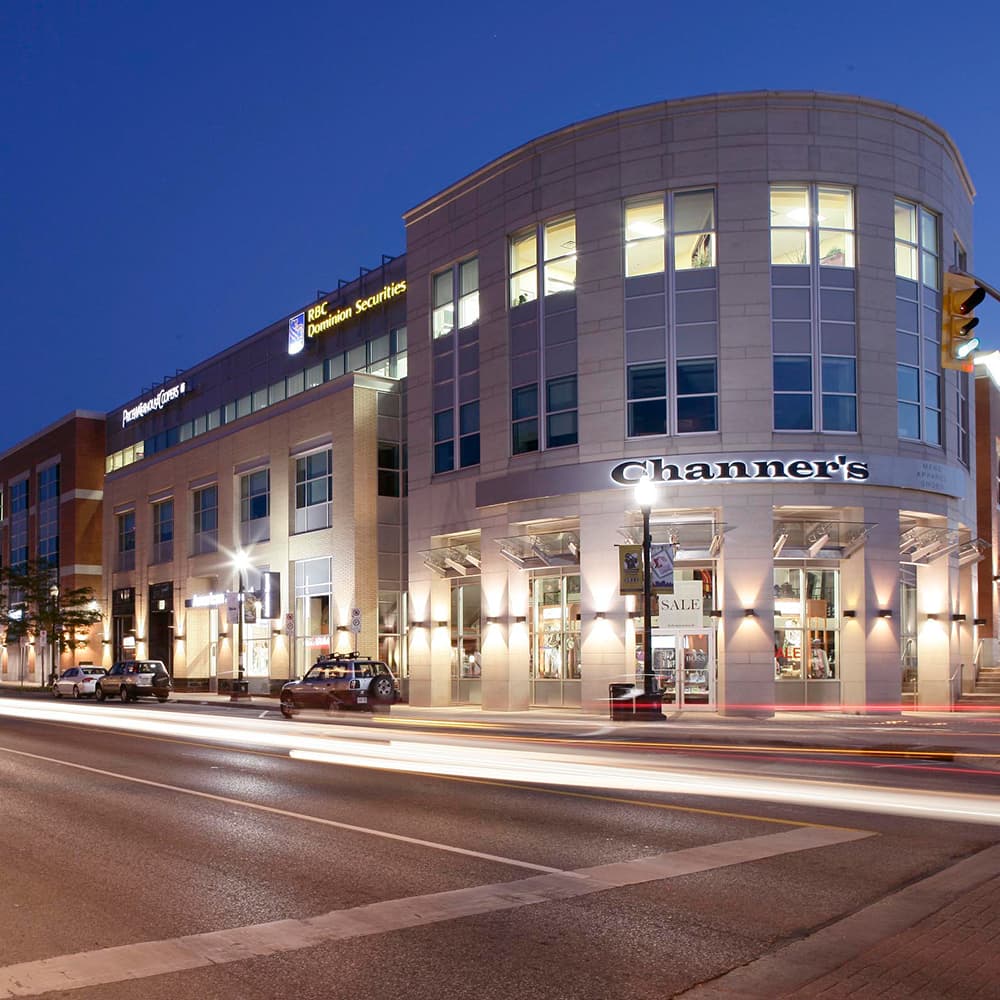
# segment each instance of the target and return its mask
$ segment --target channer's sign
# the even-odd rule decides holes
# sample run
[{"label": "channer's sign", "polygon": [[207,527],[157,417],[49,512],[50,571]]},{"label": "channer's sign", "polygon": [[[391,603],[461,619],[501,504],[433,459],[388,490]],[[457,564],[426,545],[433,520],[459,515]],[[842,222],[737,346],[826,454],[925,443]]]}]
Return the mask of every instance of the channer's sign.
[{"label": "channer's sign", "polygon": [[122,412],[122,426],[145,416],[151,412],[160,410],[181,397],[187,390],[186,382],[182,381],[171,386],[162,388],[154,395],[132,407],[124,408]]},{"label": "channer's sign", "polygon": [[724,458],[711,461],[694,461],[683,464],[670,462],[667,458],[651,458],[623,461],[612,468],[610,477],[617,485],[632,486],[646,475],[654,482],[796,481],[866,481],[870,475],[867,461],[850,460],[846,455],[837,455],[827,459],[780,458],[769,457],[728,460]]}]

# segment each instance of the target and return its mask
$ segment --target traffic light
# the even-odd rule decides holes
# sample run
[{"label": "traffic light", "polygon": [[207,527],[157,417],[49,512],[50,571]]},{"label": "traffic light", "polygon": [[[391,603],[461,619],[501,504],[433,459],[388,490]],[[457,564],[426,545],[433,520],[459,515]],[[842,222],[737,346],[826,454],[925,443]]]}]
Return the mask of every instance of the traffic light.
[{"label": "traffic light", "polygon": [[972,316],[972,311],[985,299],[986,291],[973,278],[951,272],[945,272],[942,305],[941,363],[944,368],[972,373],[974,366],[972,355],[979,345],[979,339],[971,335],[979,320]]}]

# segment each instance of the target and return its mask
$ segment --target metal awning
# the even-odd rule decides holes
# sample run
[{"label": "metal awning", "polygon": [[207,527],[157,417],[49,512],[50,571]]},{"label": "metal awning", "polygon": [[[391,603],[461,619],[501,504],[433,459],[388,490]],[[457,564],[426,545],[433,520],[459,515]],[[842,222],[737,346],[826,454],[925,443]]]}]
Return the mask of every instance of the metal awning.
[{"label": "metal awning", "polygon": [[[721,550],[727,526],[713,519],[691,520],[651,520],[650,529],[652,544],[671,544],[675,546],[674,559],[692,561],[714,559]],[[618,529],[629,544],[642,544],[642,522],[640,520]]]},{"label": "metal awning", "polygon": [[532,569],[556,566],[578,566],[580,559],[580,543],[578,531],[557,531],[523,535],[496,539],[502,555],[516,567],[524,569]]},{"label": "metal awning", "polygon": [[470,574],[476,575],[480,572],[481,554],[478,545],[464,544],[458,544],[426,550],[419,552],[425,565],[440,577],[463,577]]},{"label": "metal awning", "polygon": [[773,523],[773,555],[775,559],[847,559],[864,545],[875,523],[820,520],[784,520]]}]

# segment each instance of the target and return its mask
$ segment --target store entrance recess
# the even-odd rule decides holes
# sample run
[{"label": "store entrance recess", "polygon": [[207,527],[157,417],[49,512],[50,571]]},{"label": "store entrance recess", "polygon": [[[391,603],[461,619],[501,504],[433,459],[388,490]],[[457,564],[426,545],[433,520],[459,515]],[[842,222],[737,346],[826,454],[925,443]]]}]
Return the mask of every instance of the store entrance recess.
[{"label": "store entrance recess", "polygon": [[653,652],[653,671],[663,693],[663,704],[672,706],[677,709],[694,708],[714,710],[716,703],[716,676],[715,633],[706,629],[696,630],[655,630],[652,638]]}]

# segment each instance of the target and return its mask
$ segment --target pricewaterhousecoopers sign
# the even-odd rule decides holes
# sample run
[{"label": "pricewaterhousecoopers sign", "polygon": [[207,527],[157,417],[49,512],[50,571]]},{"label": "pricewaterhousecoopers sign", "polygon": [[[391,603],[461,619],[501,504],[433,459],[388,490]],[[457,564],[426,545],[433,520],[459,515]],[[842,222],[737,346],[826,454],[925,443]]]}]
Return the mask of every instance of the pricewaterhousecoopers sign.
[{"label": "pricewaterhousecoopers sign", "polygon": [[632,487],[646,474],[665,489],[680,490],[722,487],[732,485],[784,487],[882,487],[913,490],[963,499],[971,488],[968,471],[953,465],[891,454],[772,452],[686,454],[584,462],[538,469],[514,470],[498,476],[479,480],[476,485],[476,505],[480,508],[506,503]]}]

